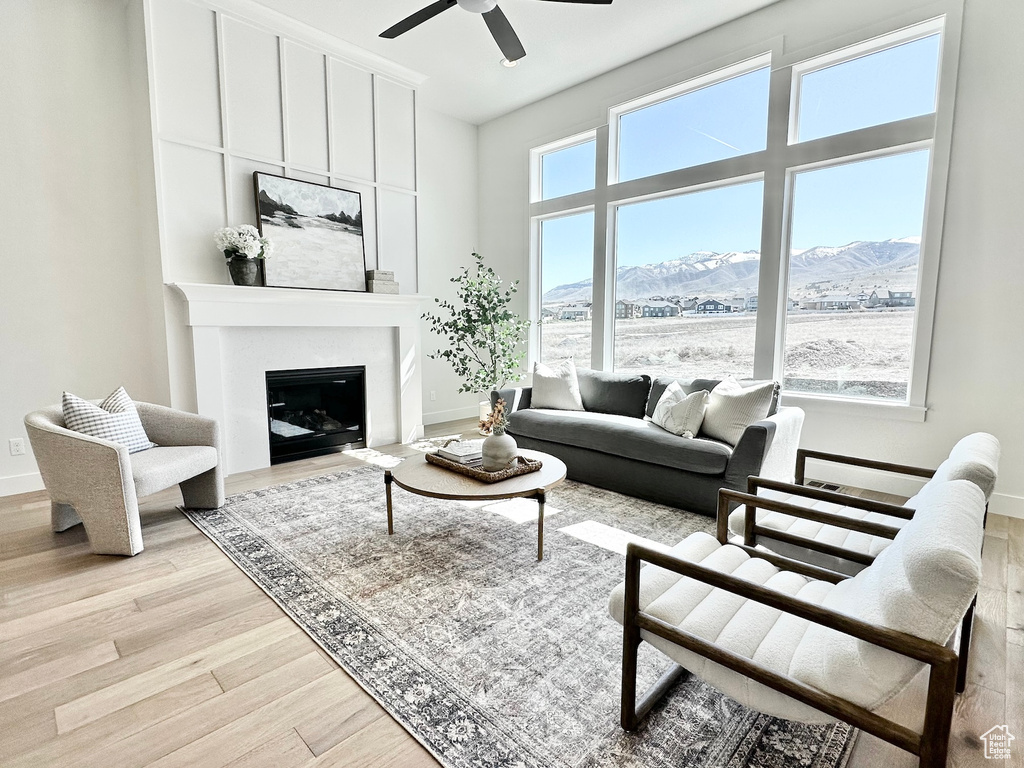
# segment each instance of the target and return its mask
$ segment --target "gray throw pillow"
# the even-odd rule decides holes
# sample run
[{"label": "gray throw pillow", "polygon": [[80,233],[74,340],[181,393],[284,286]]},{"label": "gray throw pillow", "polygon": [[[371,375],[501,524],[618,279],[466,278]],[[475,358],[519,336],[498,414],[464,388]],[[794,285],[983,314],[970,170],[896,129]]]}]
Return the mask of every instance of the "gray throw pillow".
[{"label": "gray throw pillow", "polygon": [[118,443],[127,447],[130,453],[142,451],[156,446],[148,438],[134,403],[122,386],[97,405],[65,391],[62,396],[63,419],[67,428],[94,437]]},{"label": "gray throw pillow", "polygon": [[651,378],[644,374],[599,371],[578,367],[577,373],[582,403],[585,409],[590,412],[606,413],[639,418],[643,417],[651,385]]},{"label": "gray throw pillow", "polygon": [[531,408],[539,408],[580,411],[584,410],[581,397],[576,369],[572,358],[553,368],[539,362],[535,363],[533,376]]},{"label": "gray throw pillow", "polygon": [[737,444],[747,426],[768,416],[776,384],[772,381],[746,388],[742,387],[734,378],[730,377],[721,382],[711,391],[708,404],[701,429],[704,435],[727,443],[733,446]]}]

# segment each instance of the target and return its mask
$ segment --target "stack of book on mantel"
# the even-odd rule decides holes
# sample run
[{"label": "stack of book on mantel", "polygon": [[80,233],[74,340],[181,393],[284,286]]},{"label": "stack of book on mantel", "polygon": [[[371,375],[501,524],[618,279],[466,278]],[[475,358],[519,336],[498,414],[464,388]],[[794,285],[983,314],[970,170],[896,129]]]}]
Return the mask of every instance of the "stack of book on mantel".
[{"label": "stack of book on mantel", "polygon": [[366,279],[367,291],[371,293],[394,294],[399,294],[399,285],[395,280],[395,276],[393,271],[374,270],[366,270]]},{"label": "stack of book on mantel", "polygon": [[466,466],[479,466],[482,462],[482,439],[478,440],[465,440],[452,442],[438,449],[437,454],[441,457]]}]

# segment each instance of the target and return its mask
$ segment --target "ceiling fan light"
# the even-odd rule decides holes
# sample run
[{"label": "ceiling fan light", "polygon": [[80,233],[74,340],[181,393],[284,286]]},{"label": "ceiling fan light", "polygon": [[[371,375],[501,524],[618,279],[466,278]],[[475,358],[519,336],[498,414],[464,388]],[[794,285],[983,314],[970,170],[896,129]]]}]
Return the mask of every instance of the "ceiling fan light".
[{"label": "ceiling fan light", "polygon": [[458,5],[465,10],[473,13],[482,14],[493,10],[497,3],[496,0],[457,0]]},{"label": "ceiling fan light", "polygon": [[501,58],[500,63],[503,67],[510,68],[515,68],[518,64],[518,60],[510,60],[506,58]]}]

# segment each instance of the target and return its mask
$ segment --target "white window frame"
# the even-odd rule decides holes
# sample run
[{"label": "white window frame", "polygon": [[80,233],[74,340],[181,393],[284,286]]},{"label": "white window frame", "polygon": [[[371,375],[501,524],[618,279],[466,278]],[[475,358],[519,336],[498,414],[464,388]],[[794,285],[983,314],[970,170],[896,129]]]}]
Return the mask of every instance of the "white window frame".
[{"label": "white window frame", "polygon": [[[758,55],[705,73],[682,82],[612,107],[608,110],[609,146],[618,148],[621,119],[623,116],[684,95],[695,92],[733,78],[750,73],[762,68],[771,66],[772,52],[767,51]],[[608,184],[613,185],[619,183],[619,151],[609,152]],[[757,152],[738,156],[745,157]]]},{"label": "white window frame", "polygon": [[[589,130],[566,138],[557,140],[530,150],[530,199],[531,203],[543,201],[543,156],[577,146],[596,140],[596,130]],[[564,197],[571,197],[577,194],[585,194],[592,191],[593,187],[589,190],[584,190],[573,195],[551,198],[560,200]]]},{"label": "white window frame", "polygon": [[[783,38],[775,38],[679,75],[680,82],[607,107],[607,123],[530,149],[530,281],[530,317],[540,320],[540,221],[594,209],[593,331],[592,368],[613,370],[615,320],[616,210],[619,205],[698,191],[762,178],[764,186],[754,377],[781,379],[785,347],[793,178],[800,171],[927,148],[931,151],[919,263],[912,356],[907,400],[897,402],[783,391],[783,402],[815,409],[923,422],[926,412],[927,380],[947,182],[962,14],[962,0],[940,0],[796,50],[786,50]],[[765,150],[624,182],[618,182],[618,130],[619,116],[757,69],[770,63],[768,135]],[[802,142],[794,141],[802,75],[937,33],[941,35],[935,112]],[[540,201],[540,164],[542,155],[596,138],[595,189]],[[531,334],[529,360],[540,359],[539,331]]]}]

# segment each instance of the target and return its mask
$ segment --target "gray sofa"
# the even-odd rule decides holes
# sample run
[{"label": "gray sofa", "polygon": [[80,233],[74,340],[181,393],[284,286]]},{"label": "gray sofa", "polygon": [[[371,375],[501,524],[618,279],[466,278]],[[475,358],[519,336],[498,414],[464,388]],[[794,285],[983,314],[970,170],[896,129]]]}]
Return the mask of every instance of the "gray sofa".
[{"label": "gray sofa", "polygon": [[[802,409],[777,406],[777,396],[767,418],[749,425],[735,447],[699,434],[693,440],[676,436],[647,420],[673,378],[614,373],[577,369],[584,412],[531,408],[532,387],[505,389],[491,393],[492,403],[503,397],[509,416],[508,433],[514,436],[519,446],[555,455],[567,464],[569,479],[712,516],[716,516],[719,488],[746,491],[748,476],[754,475],[793,482],[795,458],[804,417]],[[711,390],[719,381],[706,379],[678,382],[688,394],[699,389]]]}]

